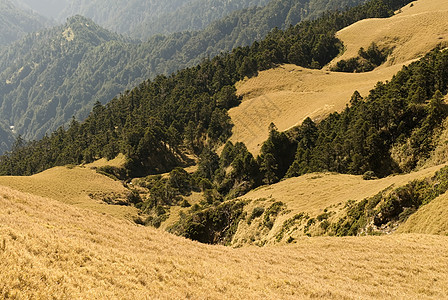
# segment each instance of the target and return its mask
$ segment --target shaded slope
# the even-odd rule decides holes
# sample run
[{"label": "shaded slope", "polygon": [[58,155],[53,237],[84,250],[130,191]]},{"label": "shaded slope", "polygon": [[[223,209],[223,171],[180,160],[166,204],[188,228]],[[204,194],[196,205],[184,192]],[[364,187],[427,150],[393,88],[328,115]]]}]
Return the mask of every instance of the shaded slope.
[{"label": "shaded slope", "polygon": [[17,7],[11,2],[8,0],[0,0],[0,46],[6,45],[21,38],[26,34],[40,30],[46,26],[50,25],[50,22],[43,17],[34,13],[30,11],[23,10]]},{"label": "shaded slope", "polygon": [[51,297],[66,298],[127,298],[142,299],[146,297],[165,298],[212,298],[216,299],[237,298],[253,299],[260,298],[294,299],[301,298],[380,298],[384,299],[403,298],[441,298],[447,294],[448,276],[447,237],[419,235],[400,235],[383,237],[302,239],[298,244],[278,247],[233,249],[202,245],[147,228],[137,226],[103,215],[75,208],[53,200],[26,195],[6,188],[0,188],[0,265],[4,271],[0,273],[0,293],[1,297],[46,298]]}]

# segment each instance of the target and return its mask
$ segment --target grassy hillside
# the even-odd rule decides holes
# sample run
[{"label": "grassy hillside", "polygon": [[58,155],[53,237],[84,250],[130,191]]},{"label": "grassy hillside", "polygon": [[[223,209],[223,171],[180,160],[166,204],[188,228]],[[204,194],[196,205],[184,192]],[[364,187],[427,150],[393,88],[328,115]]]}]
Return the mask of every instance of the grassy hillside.
[{"label": "grassy hillside", "polygon": [[306,69],[292,65],[283,65],[277,68],[260,72],[257,77],[242,81],[236,84],[238,94],[243,97],[243,102],[238,106],[228,111],[234,125],[231,141],[235,142],[242,141],[254,155],[258,155],[263,142],[268,138],[269,130],[269,125],[272,121],[281,132],[301,124],[308,116],[316,121],[320,121],[335,111],[342,111],[346,106],[355,90],[359,91],[365,97],[378,81],[388,80],[402,68],[401,64],[367,73],[345,73]]},{"label": "grassy hillside", "polygon": [[437,198],[427,205],[423,207],[408,219],[398,230],[398,232],[403,233],[418,233],[435,234],[448,236],[448,194],[446,193]]},{"label": "grassy hillside", "polygon": [[135,299],[154,298],[206,298],[223,299],[234,298],[257,299],[261,298],[292,299],[303,298],[385,299],[408,298],[443,298],[448,292],[448,274],[447,237],[420,235],[399,235],[379,237],[344,238],[305,238],[292,245],[261,248],[250,247],[237,249],[215,246],[203,245],[148,228],[134,225],[109,216],[77,208],[49,199],[29,195],[1,187],[0,192],[0,259],[0,297],[27,298],[131,298]]},{"label": "grassy hillside", "polygon": [[373,41],[380,47],[393,49],[384,67],[396,64],[404,63],[423,56],[438,45],[445,47],[448,45],[448,1],[444,0],[419,0],[410,3],[401,9],[398,14],[390,18],[384,19],[373,19],[360,21],[338,32],[337,37],[343,41],[345,48],[344,54],[333,61],[331,65],[342,59],[347,59],[357,56],[360,48],[367,49]]},{"label": "grassy hillside", "polygon": [[[317,221],[318,216],[323,216],[328,213],[324,220],[333,217],[337,219],[345,215],[348,201],[359,202],[364,199],[372,197],[385,190],[397,188],[415,180],[433,176],[442,166],[437,166],[409,174],[393,176],[376,180],[363,180],[362,176],[315,173],[285,180],[273,185],[262,187],[248,193],[241,198],[250,202],[243,208],[247,214],[247,218],[240,223],[232,242],[233,246],[249,244],[261,245],[277,243],[295,239],[307,233],[313,235],[323,235],[325,231],[314,228],[309,224],[309,230],[304,231],[304,227],[311,218]],[[271,224],[267,224],[267,213],[274,203],[281,203],[281,208],[269,217]],[[255,212],[262,207],[264,214],[257,216]],[[297,215],[303,215],[303,217],[295,219]],[[290,225],[285,226],[289,221]]]},{"label": "grassy hillside", "polygon": [[[259,76],[237,83],[238,94],[243,97],[243,103],[229,112],[234,124],[232,142],[243,141],[254,155],[258,154],[262,144],[268,137],[268,126],[272,121],[282,132],[300,123],[308,117],[318,121],[335,111],[342,111],[348,103],[353,92],[357,90],[362,96],[366,96],[378,81],[386,81],[391,79],[402,67],[421,57],[439,45],[446,46],[448,42],[448,18],[444,15],[448,14],[448,2],[444,0],[420,0],[405,6],[398,14],[388,18],[366,19],[349,26],[338,32],[337,36],[344,44],[344,54],[334,59],[323,71],[305,69],[287,65],[279,68],[261,72]],[[380,47],[393,49],[386,63],[373,71],[365,73],[336,73],[327,70],[339,61],[358,56],[358,52],[361,47],[367,49],[373,41]]]},{"label": "grassy hillside", "polygon": [[137,215],[137,209],[130,206],[108,205],[107,203],[122,201],[128,204],[127,197],[129,191],[119,182],[100,174],[89,168],[73,167],[57,167],[32,176],[14,177],[0,176],[0,185],[9,187],[15,190],[60,201],[77,207],[86,208],[96,212],[105,213],[121,218],[131,219]]},{"label": "grassy hillside", "polygon": [[[160,74],[169,74],[177,70],[198,64],[206,57],[213,57],[224,51],[231,51],[234,47],[247,45],[266,36],[275,27],[284,27],[321,12],[328,6],[332,8],[340,8],[357,2],[343,0],[333,1],[327,0],[319,5],[311,1],[304,3],[298,0],[292,0],[281,5],[277,1],[258,9],[238,11],[228,17],[213,23],[202,31],[177,33],[165,36],[154,36],[146,42],[131,41],[101,28],[90,20],[79,16],[71,18],[63,25],[28,37],[14,44],[0,52],[0,118],[15,126],[17,132],[27,140],[38,139],[46,134],[54,131],[60,126],[68,123],[74,115],[79,121],[85,119],[96,101],[106,103],[110,101],[118,94]],[[125,20],[136,20],[122,17]]]}]

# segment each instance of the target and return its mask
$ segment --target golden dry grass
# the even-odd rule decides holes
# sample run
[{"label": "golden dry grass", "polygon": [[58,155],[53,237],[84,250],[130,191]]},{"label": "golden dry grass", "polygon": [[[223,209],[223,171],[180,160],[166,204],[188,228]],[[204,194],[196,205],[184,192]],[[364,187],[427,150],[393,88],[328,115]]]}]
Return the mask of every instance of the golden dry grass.
[{"label": "golden dry grass", "polygon": [[403,224],[399,227],[398,232],[403,233],[422,233],[431,234],[448,235],[448,193],[445,193],[426,205],[421,208],[414,214]]},{"label": "golden dry grass", "polygon": [[256,77],[237,83],[237,93],[243,97],[243,101],[238,107],[230,109],[229,113],[234,124],[232,142],[243,141],[253,154],[258,154],[261,144],[268,138],[268,126],[272,121],[281,132],[301,123],[307,117],[317,120],[322,119],[330,113],[343,110],[356,89],[365,97],[378,81],[389,79],[400,70],[401,66],[393,66],[389,68],[366,73],[353,74],[332,72],[320,70],[311,70],[293,65],[283,65],[277,68],[261,72]]},{"label": "golden dry grass", "polygon": [[84,166],[91,168],[98,168],[106,166],[118,167],[119,168],[124,166],[126,161],[125,155],[124,155],[120,153],[117,157],[111,160],[107,160],[106,158],[102,158],[93,162],[89,164],[87,164]]},{"label": "golden dry grass", "polygon": [[310,117],[314,120],[319,120],[332,112],[344,109],[354,91],[357,90],[365,97],[378,81],[390,80],[404,65],[415,59],[420,57],[441,43],[448,43],[448,0],[420,0],[413,3],[413,7],[407,6],[398,14],[390,18],[382,19],[369,19],[358,22],[340,31],[337,35],[344,43],[346,50],[343,55],[335,59],[326,69],[340,60],[356,57],[360,47],[367,48],[372,42],[376,42],[379,46],[395,47],[387,63],[371,72],[360,74],[336,73],[323,70],[310,70],[291,65],[285,65],[275,69],[261,72],[257,77],[237,83],[238,94],[243,96],[243,103],[229,112],[234,124],[232,142],[243,141],[253,154],[258,154],[261,144],[268,138],[268,127],[271,122],[275,123],[281,132],[301,123],[305,118]]},{"label": "golden dry grass", "polygon": [[56,167],[32,176],[14,177],[16,176],[0,176],[0,186],[5,186],[10,187],[16,190],[35,195],[50,198],[80,207],[90,209],[102,213],[106,213],[123,218],[130,218],[138,213],[136,208],[124,206],[108,205],[101,201],[91,199],[88,194],[103,193],[114,193],[118,195],[126,195],[127,189],[119,182],[97,173],[93,170],[89,168],[76,167],[72,168],[64,167]]},{"label": "golden dry grass", "polygon": [[[259,222],[251,224],[241,223],[233,239],[232,244],[236,246],[250,243],[259,244],[260,242],[270,244],[276,243],[276,236],[280,231],[285,221],[300,213],[304,213],[313,218],[323,213],[325,209],[330,209],[335,212],[339,212],[349,200],[359,201],[369,197],[373,196],[389,187],[397,187],[402,186],[413,180],[430,177],[444,165],[440,165],[404,175],[390,176],[386,178],[375,180],[363,180],[361,176],[334,174],[324,174],[318,173],[304,175],[296,178],[290,178],[270,186],[266,186],[250,192],[241,198],[247,200],[251,200],[251,203],[246,206],[245,210],[249,216],[255,207],[262,207],[266,208],[275,201],[280,201],[287,205],[287,211],[277,217],[271,230],[260,231]],[[294,234],[300,234],[299,231]]]},{"label": "golden dry grass", "polygon": [[357,56],[358,51],[362,47],[366,48],[373,42],[377,43],[380,47],[385,46],[394,49],[392,53],[384,67],[394,64],[406,62],[421,57],[440,44],[447,45],[448,39],[448,0],[417,0],[401,9],[401,12],[390,18],[382,19],[368,19],[360,21],[339,31],[337,37],[343,41],[346,48],[345,54],[335,60],[332,64],[341,59],[346,59]]},{"label": "golden dry grass", "polygon": [[299,239],[296,244],[261,248],[249,247],[237,249],[199,244],[152,229],[139,226],[105,215],[77,208],[61,202],[20,193],[7,188],[0,188],[0,293],[0,297],[8,296],[19,299],[149,299],[304,299],[308,298],[337,299],[421,299],[426,298],[439,299],[448,296],[448,237],[421,235],[399,235],[379,237]]}]

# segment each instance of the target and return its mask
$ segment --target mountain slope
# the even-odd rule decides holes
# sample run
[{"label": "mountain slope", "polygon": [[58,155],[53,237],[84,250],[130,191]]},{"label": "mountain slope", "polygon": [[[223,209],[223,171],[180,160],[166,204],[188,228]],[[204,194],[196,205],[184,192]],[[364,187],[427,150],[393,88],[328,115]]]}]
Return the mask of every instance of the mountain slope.
[{"label": "mountain slope", "polygon": [[132,298],[136,299],[153,298],[212,298],[217,299],[240,298],[250,299],[263,298],[287,299],[308,298],[380,298],[385,299],[408,298],[443,298],[448,292],[448,266],[448,237],[419,235],[399,235],[379,237],[302,239],[294,245],[259,248],[255,247],[232,249],[219,246],[202,245],[149,228],[134,225],[108,216],[77,208],[49,199],[33,196],[0,187],[0,261],[0,296],[23,298]]},{"label": "mountain slope", "polygon": [[64,11],[61,14],[61,16],[70,16],[76,14],[80,14],[93,19],[94,21],[107,28],[117,32],[130,34],[134,36],[146,39],[155,34],[167,34],[176,32],[196,30],[201,30],[214,21],[224,17],[234,11],[246,8],[246,7],[266,4],[269,0],[247,0],[225,1],[203,0],[149,1],[134,0],[132,1],[119,1],[98,0],[94,1],[71,1]]},{"label": "mountain slope", "polygon": [[[278,69],[261,72],[259,76],[237,84],[238,92],[243,98],[242,104],[229,112],[234,124],[232,142],[244,141],[252,153],[258,154],[262,143],[268,138],[268,126],[272,121],[282,132],[300,123],[308,117],[318,121],[327,115],[335,111],[342,111],[349,102],[351,95],[356,91],[360,92],[363,97],[380,81],[390,80],[403,66],[422,56],[439,45],[446,46],[448,42],[448,1],[444,0],[429,1],[425,0],[420,0],[404,7],[401,12],[389,18],[366,19],[345,28],[337,33],[338,38],[344,43],[345,51],[342,55],[336,58],[322,71],[308,70],[291,66],[284,66]],[[361,47],[367,49],[373,41],[381,47],[387,47],[393,49],[386,63],[372,72],[354,74],[350,73],[334,73],[327,70],[342,59],[346,60],[358,56],[358,52]]]},{"label": "mountain slope", "polygon": [[31,9],[48,18],[56,19],[60,13],[67,5],[70,0],[13,0],[16,4],[22,7],[27,9]]},{"label": "mountain slope", "polygon": [[[65,26],[61,26],[28,36],[22,40],[4,49],[0,54],[0,65],[2,69],[0,77],[0,118],[16,128],[18,134],[22,134],[26,138],[42,137],[47,131],[54,130],[65,123],[73,116],[85,116],[86,112],[82,108],[89,110],[95,101],[92,97],[92,87],[99,94],[102,90],[95,85],[95,78],[83,73],[83,84],[73,87],[76,83],[73,79],[79,79],[78,69],[85,55],[100,46],[113,41],[125,41],[121,37],[102,29],[87,19],[80,17],[72,17]],[[123,86],[116,88],[104,86],[106,97],[112,98]],[[115,57],[108,57],[108,62],[112,62]],[[123,54],[121,50],[117,55]],[[101,74],[99,78],[105,78]]]},{"label": "mountain slope", "polygon": [[443,235],[448,236],[448,193],[445,193],[434,200],[420,209],[407,220],[404,224],[399,227],[398,232],[401,233],[421,233]]},{"label": "mountain slope", "polygon": [[262,145],[269,135],[269,125],[272,121],[281,132],[300,124],[309,117],[316,121],[322,120],[332,112],[343,110],[356,89],[365,97],[378,81],[390,79],[401,69],[402,65],[396,65],[389,68],[379,69],[372,72],[356,74],[307,69],[291,65],[283,65],[277,68],[260,72],[258,76],[250,79],[241,81],[236,85],[238,95],[243,96],[243,102],[238,106],[228,111],[234,125],[231,141],[235,143],[241,141],[245,143],[251,153],[258,155]]},{"label": "mountain slope", "polygon": [[[241,221],[236,232],[231,244],[237,246],[249,244],[260,245],[265,245],[294,240],[301,236],[308,234],[313,236],[328,235],[319,225],[326,222],[334,222],[344,217],[346,208],[351,201],[358,203],[365,199],[369,198],[389,189],[402,187],[411,182],[431,177],[444,166],[437,166],[408,174],[392,176],[376,180],[363,180],[362,176],[345,175],[341,174],[317,173],[309,174],[295,178],[291,178],[269,186],[265,186],[244,195],[241,199],[250,201],[245,210],[250,217],[253,211],[263,207],[265,212],[275,203],[283,203],[279,213],[270,217],[272,224],[267,227],[265,214],[252,219],[251,222]],[[423,213],[428,208],[422,207],[415,215],[411,216],[408,222],[425,226],[417,216]],[[432,233],[427,231],[411,231],[406,223],[399,226],[399,232]],[[439,200],[435,199],[427,207],[436,205]],[[444,232],[445,226],[439,226],[439,232]],[[432,212],[443,210],[433,209]],[[308,224],[308,229],[303,228]]]},{"label": "mountain slope", "polygon": [[380,48],[388,48],[393,50],[389,56],[387,62],[381,67],[386,67],[391,65],[405,63],[421,57],[440,44],[444,49],[448,44],[448,23],[447,19],[448,15],[448,1],[444,0],[436,0],[432,1],[420,0],[411,3],[402,8],[399,13],[392,17],[387,19],[373,19],[360,21],[338,32],[337,37],[343,41],[346,49],[343,55],[335,59],[330,65],[335,64],[338,60],[347,59],[357,56],[360,48],[367,49],[372,42],[376,43]]},{"label": "mountain slope", "polygon": [[5,124],[0,123],[0,153],[4,153],[5,151],[10,150],[10,148],[14,141],[14,137],[12,132],[10,129],[9,130]]},{"label": "mountain slope", "polygon": [[[106,103],[119,93],[159,74],[172,72],[181,68],[197,64],[206,56],[214,56],[223,51],[231,50],[234,46],[250,44],[254,39],[259,39],[276,26],[280,27],[318,12],[326,6],[306,2],[303,6],[299,0],[287,2],[284,6],[274,2],[262,9],[255,9],[256,13],[252,15],[253,10],[242,11],[211,25],[203,31],[188,33],[178,33],[168,36],[157,36],[144,43],[133,42],[106,31],[88,20],[80,17],[71,18],[66,24],[29,37],[0,52],[0,117],[15,126],[17,132],[27,139],[37,139],[68,122],[72,116],[84,120],[96,101]],[[348,4],[345,0],[336,2],[328,0],[324,2],[335,6]],[[299,17],[291,18],[298,8],[304,9]],[[277,19],[273,20],[270,16],[277,14]]]},{"label": "mountain slope", "polygon": [[13,3],[8,0],[0,0],[0,46],[6,45],[23,37],[25,34],[37,31],[47,26],[51,23],[43,17],[29,11],[23,10],[16,7]]},{"label": "mountain slope", "polygon": [[[28,193],[38,196],[49,198],[81,208],[87,209],[101,213],[105,213],[119,218],[131,220],[137,215],[137,208],[128,206],[127,196],[129,192],[121,183],[103,175],[98,174],[94,170],[84,167],[57,167],[32,176],[14,177],[10,177],[4,176],[0,177],[0,185],[9,187],[17,191]],[[108,200],[111,204],[121,201],[121,205],[107,205]]]}]

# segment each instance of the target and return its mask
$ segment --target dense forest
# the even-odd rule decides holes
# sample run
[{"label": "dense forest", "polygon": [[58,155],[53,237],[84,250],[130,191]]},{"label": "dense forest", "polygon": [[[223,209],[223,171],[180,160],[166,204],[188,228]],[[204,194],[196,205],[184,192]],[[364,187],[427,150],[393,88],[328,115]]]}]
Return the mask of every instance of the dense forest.
[{"label": "dense forest", "polygon": [[32,32],[37,31],[45,27],[50,25],[50,22],[43,17],[29,11],[24,10],[17,7],[11,2],[8,0],[0,0],[0,46],[6,45],[11,43],[22,38],[26,34]]},{"label": "dense forest", "polygon": [[[213,151],[214,147],[226,141],[230,137],[232,124],[226,110],[238,104],[240,99],[236,98],[234,84],[245,77],[256,75],[258,71],[271,68],[280,63],[292,63],[307,67],[318,68],[326,64],[338,54],[342,48],[341,42],[334,37],[336,31],[361,19],[371,17],[387,17],[408,1],[373,0],[363,5],[341,12],[328,13],[316,20],[302,22],[283,31],[275,29],[265,39],[250,46],[236,48],[230,53],[225,53],[204,61],[195,67],[184,69],[168,77],[161,75],[152,80],[148,80],[105,105],[98,102],[87,119],[81,123],[73,119],[68,129],[61,128],[39,141],[25,143],[20,139],[16,142],[12,152],[0,158],[0,174],[23,175],[35,173],[56,165],[75,164],[92,161],[100,157],[112,158],[122,151],[127,157],[126,169],[129,176],[139,176],[166,171],[189,162],[183,153],[192,152],[200,157],[199,171],[203,179],[214,180],[219,166],[219,159]],[[301,161],[300,150],[295,154],[294,146],[289,147],[284,133],[277,133],[273,125],[270,138],[263,147],[261,156],[256,162],[242,145],[234,157],[242,157],[242,164],[234,170],[243,170],[242,179],[257,180],[250,177],[255,167],[259,167],[266,183],[272,183],[284,176],[288,170],[288,161],[282,160],[289,157],[300,165]],[[298,134],[296,138],[299,147],[315,147],[316,141],[312,136]],[[305,169],[292,169],[288,174],[298,174]],[[432,88],[428,86],[425,96],[432,96]],[[229,193],[232,180],[222,191]],[[424,108],[419,110],[423,118],[427,117]],[[313,133],[315,125],[309,122]],[[229,158],[226,162],[231,164],[233,160]]]},{"label": "dense forest", "polygon": [[[285,28],[304,18],[317,15],[328,7],[344,7],[361,1],[334,0],[314,1],[290,0],[286,1],[274,0],[262,8],[254,8],[238,11],[223,19],[215,22],[202,31],[178,33],[166,36],[155,36],[145,43],[131,40],[105,30],[88,19],[78,16],[69,19],[65,25],[30,35],[0,52],[0,119],[15,127],[17,132],[27,140],[36,139],[54,131],[60,126],[68,123],[73,115],[78,120],[85,120],[96,101],[106,103],[118,94],[160,74],[170,74],[179,69],[199,64],[204,57],[213,57],[224,51],[229,51],[238,46],[245,46],[264,37],[273,27]],[[333,54],[340,50],[331,44]],[[338,28],[352,20],[335,25]],[[328,39],[334,39],[331,35],[335,30],[331,29]],[[305,66],[311,63],[294,61]],[[293,48],[292,53],[303,50]],[[274,34],[271,39],[277,38]],[[7,149],[3,148],[0,153]]]}]

